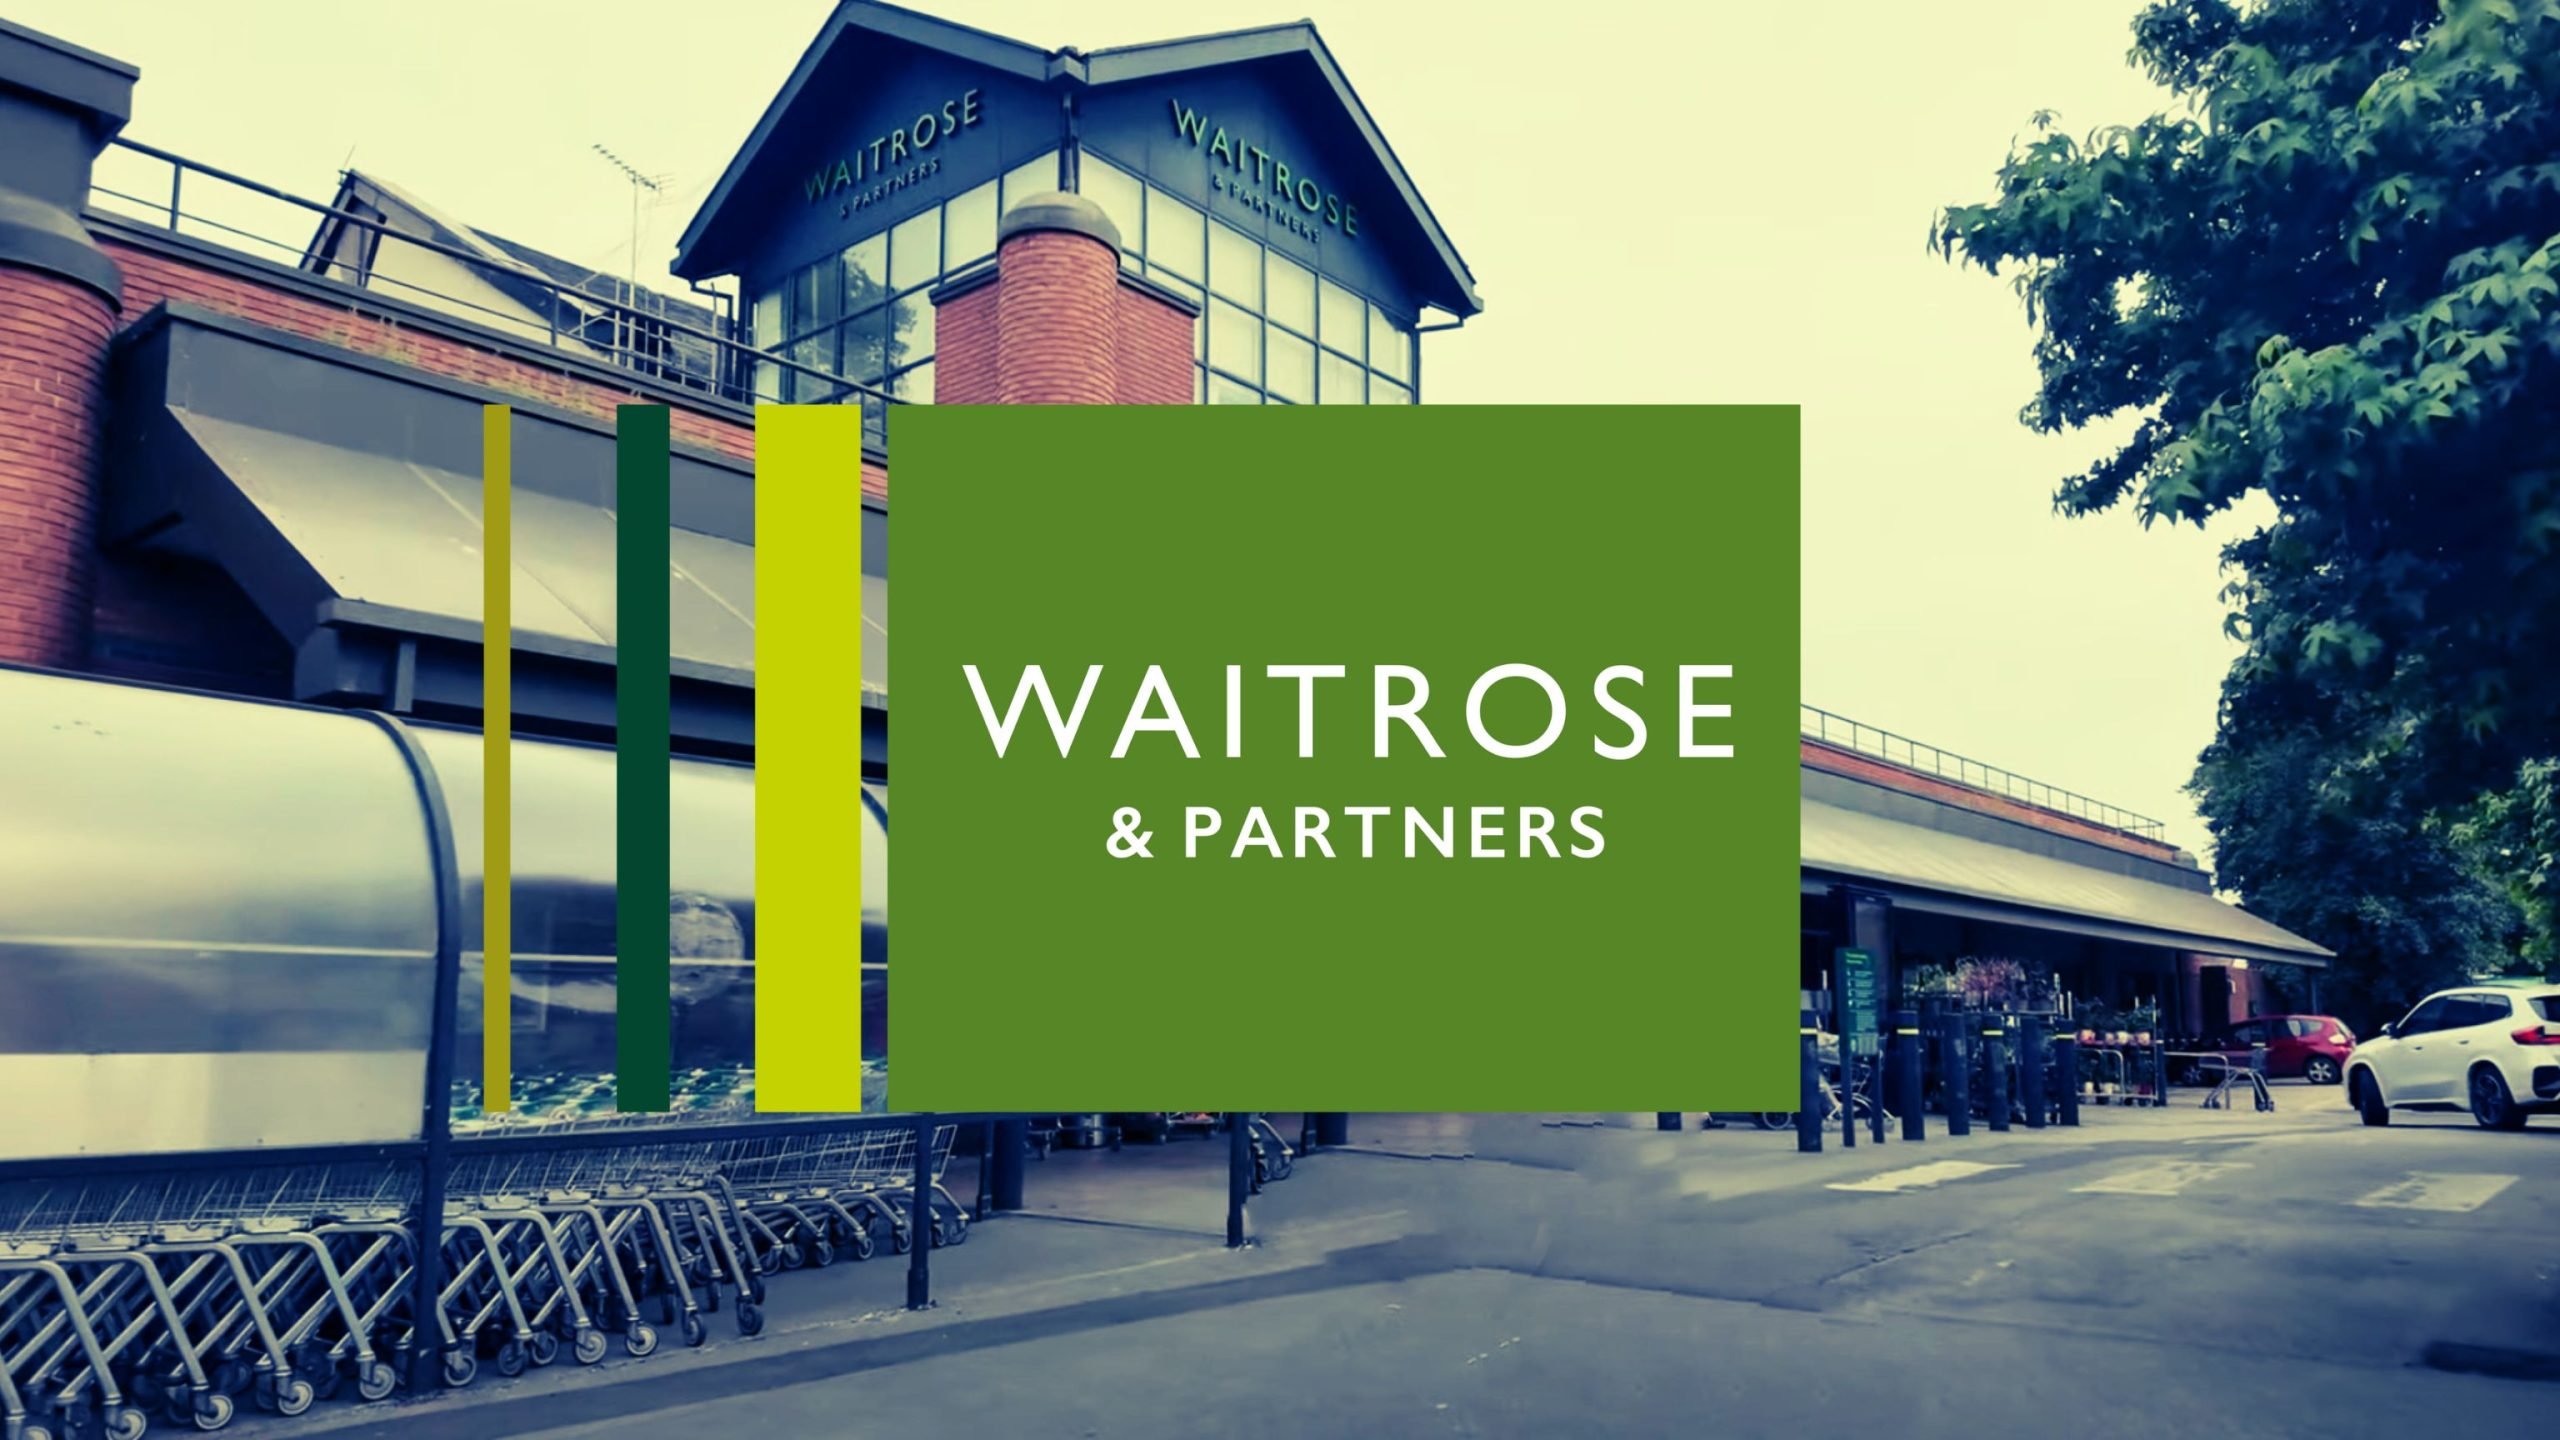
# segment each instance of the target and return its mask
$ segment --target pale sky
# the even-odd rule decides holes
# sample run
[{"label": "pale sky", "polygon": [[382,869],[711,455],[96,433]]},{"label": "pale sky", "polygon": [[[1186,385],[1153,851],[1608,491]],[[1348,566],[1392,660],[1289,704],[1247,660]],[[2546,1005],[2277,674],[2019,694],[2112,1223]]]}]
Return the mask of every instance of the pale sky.
[{"label": "pale sky", "polygon": [[[1857,0],[1821,7],[1597,1],[1504,14],[1496,4],[1180,0],[923,0],[915,8],[1045,46],[1097,47],[1311,17],[1476,276],[1486,313],[1424,343],[1425,400],[1440,403],[1776,402],[1804,406],[1803,691],[1806,702],[2169,822],[2170,838],[2203,854],[2206,836],[2181,788],[2213,728],[2218,683],[2233,651],[2221,634],[2217,548],[2239,528],[2143,532],[2127,514],[2067,523],[2050,512],[2053,481],[2104,451],[2109,436],[2034,437],[2014,419],[2032,389],[2031,334],[2005,282],[1943,264],[1923,244],[1938,205],[1986,198],[2005,147],[2045,107],[2075,133],[2148,115],[2167,101],[2125,63],[2134,0]],[[833,6],[824,0],[733,0],[721,5],[525,0],[370,6],[338,0],[9,0],[12,18],[141,66],[130,137],[323,200],[349,162],[476,226],[605,269],[622,270],[630,253],[630,187],[589,148],[600,142],[668,183],[641,234],[642,283],[663,283],[674,239]]]}]

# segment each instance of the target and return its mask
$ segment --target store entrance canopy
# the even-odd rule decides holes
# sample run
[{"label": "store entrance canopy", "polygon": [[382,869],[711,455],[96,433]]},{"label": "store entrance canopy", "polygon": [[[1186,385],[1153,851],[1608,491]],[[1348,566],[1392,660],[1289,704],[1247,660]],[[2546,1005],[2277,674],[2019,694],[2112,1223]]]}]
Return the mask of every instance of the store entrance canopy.
[{"label": "store entrance canopy", "polygon": [[[482,623],[481,397],[420,375],[176,305],[125,348],[117,374],[120,426],[108,507],[108,537],[198,556],[224,569],[296,652],[295,695],[470,720],[477,714]],[[513,428],[514,704],[518,715],[606,739],[613,724],[617,613],[614,437],[604,426],[524,406]],[[747,754],[753,745],[754,620],[753,475],[743,464],[682,452],[672,459],[669,609],[675,739],[707,751]],[[886,709],[886,514],[867,513],[864,543],[862,678],[866,709]]]},{"label": "store entrance canopy", "polygon": [[1800,805],[1800,866],[1808,890],[1832,881],[1851,881],[1879,891],[1904,908],[2231,957],[2323,968],[2332,952],[2201,891],[1941,831],[1922,825],[1806,800]]}]

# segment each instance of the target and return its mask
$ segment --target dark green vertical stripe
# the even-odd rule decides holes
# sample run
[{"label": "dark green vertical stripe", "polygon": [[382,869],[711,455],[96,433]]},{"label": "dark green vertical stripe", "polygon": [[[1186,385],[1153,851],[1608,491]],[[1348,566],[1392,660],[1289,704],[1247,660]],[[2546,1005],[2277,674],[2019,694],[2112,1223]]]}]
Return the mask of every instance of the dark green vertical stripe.
[{"label": "dark green vertical stripe", "polygon": [[617,418],[617,732],[616,759],[617,813],[617,1108],[627,1111],[668,1110],[671,1060],[668,897],[671,891],[670,830],[670,410],[662,406],[626,405]]}]

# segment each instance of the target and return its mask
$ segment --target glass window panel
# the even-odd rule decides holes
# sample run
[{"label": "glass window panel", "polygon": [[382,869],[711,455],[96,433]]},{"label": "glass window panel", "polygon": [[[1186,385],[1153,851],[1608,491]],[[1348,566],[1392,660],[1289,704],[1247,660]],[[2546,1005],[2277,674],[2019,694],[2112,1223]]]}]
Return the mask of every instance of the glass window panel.
[{"label": "glass window panel", "polygon": [[947,203],[944,224],[945,271],[955,270],[994,253],[997,236],[997,182],[989,180]]},{"label": "glass window panel", "polygon": [[788,318],[787,328],[789,336],[798,337],[834,323],[843,314],[843,297],[840,277],[835,266],[825,261],[802,269],[794,275],[791,287],[791,313]]},{"label": "glass window panel", "polygon": [[1262,246],[1227,225],[1209,224],[1209,283],[1212,290],[1249,310],[1260,311],[1262,304]]},{"label": "glass window panel", "polygon": [[1320,313],[1318,338],[1327,347],[1357,359],[1363,357],[1366,328],[1366,305],[1358,296],[1327,280],[1319,280]]},{"label": "glass window panel", "polygon": [[1260,392],[1225,376],[1211,373],[1207,381],[1207,399],[1210,404],[1259,404],[1263,401]]},{"label": "glass window panel", "polygon": [[1247,312],[1226,302],[1212,299],[1209,311],[1208,360],[1213,367],[1253,383],[1259,383],[1261,377],[1260,344],[1262,324]]},{"label": "glass window panel", "polygon": [[1410,337],[1381,310],[1372,304],[1369,308],[1369,365],[1383,374],[1397,381],[1409,381],[1411,377],[1410,354]]},{"label": "glass window panel", "polygon": [[888,364],[892,367],[912,364],[931,357],[935,351],[935,308],[928,299],[929,291],[919,289],[899,298],[892,307],[888,340]]},{"label": "glass window panel", "polygon": [[1325,352],[1320,356],[1319,401],[1326,404],[1365,404],[1365,373],[1361,367],[1329,352]]},{"label": "glass window panel", "polygon": [[1372,380],[1370,404],[1412,404],[1412,397],[1409,389],[1381,377]]},{"label": "glass window panel", "polygon": [[842,329],[840,373],[847,378],[868,383],[877,381],[887,368],[885,317],[890,313],[886,308],[872,310],[848,322]]},{"label": "glass window panel", "polygon": [[752,342],[758,349],[768,349],[777,344],[784,338],[784,294],[778,287],[755,298],[752,314]]},{"label": "glass window panel", "polygon": [[848,314],[878,304],[886,298],[888,237],[885,232],[868,237],[843,251],[840,257],[845,297],[844,309]]},{"label": "glass window panel", "polygon": [[934,399],[934,364],[928,362],[910,368],[897,375],[890,386],[892,393],[902,400],[919,404],[931,404]]},{"label": "glass window panel", "polygon": [[1017,166],[1003,177],[1002,210],[1009,211],[1030,195],[1058,190],[1058,153],[1051,151]]},{"label": "glass window panel", "polygon": [[1289,326],[1300,333],[1311,336],[1315,333],[1316,317],[1315,281],[1311,272],[1304,267],[1276,253],[1267,253],[1267,288],[1265,312],[1269,318]]},{"label": "glass window panel", "polygon": [[1274,325],[1266,328],[1266,385],[1273,395],[1294,403],[1308,403],[1315,398],[1315,349],[1309,342]]},{"label": "glass window panel", "polygon": [[1147,223],[1147,258],[1152,266],[1161,266],[1186,279],[1196,282],[1202,279],[1205,216],[1201,212],[1162,191],[1149,186],[1146,195]]},{"label": "glass window panel", "polygon": [[789,372],[788,390],[791,397],[803,403],[812,403],[824,400],[836,386],[826,376],[836,372],[836,333],[831,329],[813,333],[788,346],[788,357],[806,369],[794,369]]},{"label": "glass window panel", "polygon": [[1079,179],[1082,193],[1097,204],[1111,220],[1120,233],[1124,264],[1134,264],[1137,257],[1143,254],[1144,187],[1134,176],[1086,152],[1081,159]]},{"label": "glass window panel", "polygon": [[890,276],[893,288],[901,290],[933,281],[941,273],[941,215],[937,209],[926,211],[898,224],[890,234]]}]

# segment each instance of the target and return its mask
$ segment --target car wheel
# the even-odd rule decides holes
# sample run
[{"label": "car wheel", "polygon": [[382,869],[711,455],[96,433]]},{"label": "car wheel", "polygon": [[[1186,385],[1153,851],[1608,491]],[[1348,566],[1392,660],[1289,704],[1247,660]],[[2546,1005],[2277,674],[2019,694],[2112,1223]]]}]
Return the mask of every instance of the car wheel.
[{"label": "car wheel", "polygon": [[2360,1070],[2355,1073],[2350,1088],[2350,1100],[2365,1125],[2374,1127],[2387,1126],[2391,1119],[2390,1110],[2369,1071]]},{"label": "car wheel", "polygon": [[2471,1109],[2476,1122],[2483,1128],[2512,1131],[2524,1128],[2527,1116],[2513,1101],[2503,1076],[2493,1065],[2475,1066],[2470,1082]]},{"label": "car wheel", "polygon": [[2340,1076],[2340,1068],[2336,1059],[2323,1055],[2313,1055],[2306,1061],[2304,1076],[2308,1082],[2317,1085],[2328,1085],[2338,1083]]}]

